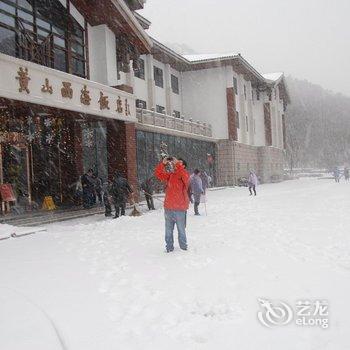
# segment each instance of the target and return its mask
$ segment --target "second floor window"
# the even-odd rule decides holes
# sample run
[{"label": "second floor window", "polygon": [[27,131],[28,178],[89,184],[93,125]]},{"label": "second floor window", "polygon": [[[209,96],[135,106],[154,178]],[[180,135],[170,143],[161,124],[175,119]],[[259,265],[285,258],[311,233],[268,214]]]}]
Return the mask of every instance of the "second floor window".
[{"label": "second floor window", "polygon": [[144,80],[145,78],[145,64],[144,60],[140,58],[138,61],[138,68],[136,69],[134,69],[134,73],[135,77],[139,78]]},{"label": "second floor window", "polygon": [[260,99],[260,94],[259,90],[256,90],[256,97],[259,102]]},{"label": "second floor window", "polygon": [[177,76],[173,75],[171,75],[171,85],[173,93],[178,94],[179,94],[179,81]]},{"label": "second floor window", "polygon": [[239,113],[240,112],[236,111],[236,128],[239,129],[240,128]]},{"label": "second floor window", "polygon": [[158,113],[165,114],[165,107],[158,105],[156,105],[156,112]]},{"label": "second floor window", "polygon": [[164,84],[163,79],[163,70],[155,66],[154,67],[154,75],[155,85],[159,87],[163,88]]},{"label": "second floor window", "polygon": [[85,30],[68,12],[66,8],[57,0],[51,1],[48,8],[46,0],[0,0],[0,52],[29,61],[74,74],[82,77],[86,77],[85,40]]},{"label": "second floor window", "polygon": [[236,96],[238,93],[238,87],[237,78],[233,77],[233,86]]},{"label": "second floor window", "polygon": [[174,110],[173,112],[173,116],[177,118],[180,118],[181,116],[181,115],[180,111]]},{"label": "second floor window", "polygon": [[136,101],[136,107],[139,108],[145,109],[147,108],[147,104],[146,101],[138,99]]},{"label": "second floor window", "polygon": [[244,95],[245,101],[247,98],[247,92],[246,85],[244,85]]},{"label": "second floor window", "polygon": [[246,116],[245,120],[246,118],[246,130],[248,133],[249,129],[248,120],[248,116]]}]

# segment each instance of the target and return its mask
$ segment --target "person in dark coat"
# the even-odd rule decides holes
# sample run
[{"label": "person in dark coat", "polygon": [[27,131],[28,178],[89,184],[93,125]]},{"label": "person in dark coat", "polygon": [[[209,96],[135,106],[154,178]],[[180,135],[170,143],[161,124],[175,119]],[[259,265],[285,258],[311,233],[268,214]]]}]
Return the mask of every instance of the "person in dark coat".
[{"label": "person in dark coat", "polygon": [[96,202],[96,196],[97,198],[99,203],[101,206],[103,202],[102,195],[103,183],[101,178],[96,174],[93,174],[94,185],[95,199],[95,204]]},{"label": "person in dark coat", "polygon": [[108,181],[103,184],[103,201],[105,208],[105,216],[108,217],[112,216],[112,195],[111,197],[112,189],[112,182],[110,181]]},{"label": "person in dark coat", "polygon": [[126,203],[129,195],[133,193],[133,192],[127,180],[122,176],[121,172],[117,171],[113,182],[112,189],[112,193],[116,212],[115,213],[115,217],[113,218],[118,218],[120,215],[124,217],[125,213]]},{"label": "person in dark coat", "polygon": [[89,209],[93,206],[94,200],[93,200],[95,195],[94,192],[94,181],[92,177],[93,175],[93,170],[89,168],[88,172],[81,176],[81,181],[83,192],[83,206],[85,209]]},{"label": "person in dark coat", "polygon": [[345,167],[344,170],[344,177],[346,181],[349,181],[350,176],[350,172],[348,167]]},{"label": "person in dark coat", "polygon": [[153,198],[153,196],[152,196],[154,192],[152,178],[147,178],[141,185],[141,189],[144,193],[147,204],[149,210],[155,210]]}]

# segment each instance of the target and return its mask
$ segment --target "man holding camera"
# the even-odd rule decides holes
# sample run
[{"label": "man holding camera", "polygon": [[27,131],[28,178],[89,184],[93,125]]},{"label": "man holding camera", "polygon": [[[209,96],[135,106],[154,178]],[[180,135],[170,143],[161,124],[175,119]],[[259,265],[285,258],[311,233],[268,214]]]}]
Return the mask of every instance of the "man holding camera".
[{"label": "man holding camera", "polygon": [[166,157],[158,165],[155,170],[155,176],[161,181],[166,182],[164,207],[165,217],[165,232],[166,250],[168,253],[174,251],[174,244],[173,231],[176,223],[178,234],[179,247],[183,250],[187,250],[187,241],[185,229],[186,227],[186,216],[189,205],[188,191],[189,181],[189,174],[186,170],[186,163],[184,160],[171,157]]}]

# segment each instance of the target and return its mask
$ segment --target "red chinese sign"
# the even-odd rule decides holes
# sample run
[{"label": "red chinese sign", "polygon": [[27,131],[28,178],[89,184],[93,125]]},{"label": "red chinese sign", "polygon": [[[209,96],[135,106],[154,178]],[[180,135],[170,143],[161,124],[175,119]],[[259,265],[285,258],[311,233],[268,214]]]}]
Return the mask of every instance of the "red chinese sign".
[{"label": "red chinese sign", "polygon": [[11,184],[3,184],[1,185],[0,186],[0,190],[1,200],[4,202],[11,202],[16,201],[15,195],[14,194],[13,189]]}]

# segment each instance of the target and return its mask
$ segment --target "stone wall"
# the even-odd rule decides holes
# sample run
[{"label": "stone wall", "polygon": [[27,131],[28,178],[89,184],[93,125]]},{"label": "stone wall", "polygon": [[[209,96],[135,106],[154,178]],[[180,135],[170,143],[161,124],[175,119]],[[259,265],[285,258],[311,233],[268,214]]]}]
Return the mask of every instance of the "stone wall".
[{"label": "stone wall", "polygon": [[254,170],[262,183],[278,181],[282,181],[283,176],[284,151],[273,147],[265,147],[267,146],[257,147],[248,145],[228,140],[219,140],[217,144],[217,178],[219,186],[236,185],[240,178],[248,176],[250,170]]}]

